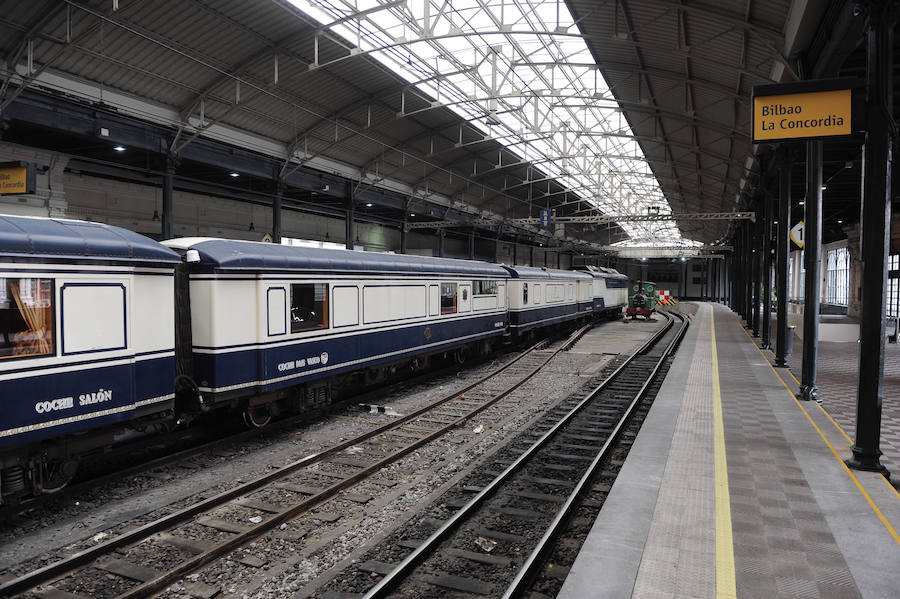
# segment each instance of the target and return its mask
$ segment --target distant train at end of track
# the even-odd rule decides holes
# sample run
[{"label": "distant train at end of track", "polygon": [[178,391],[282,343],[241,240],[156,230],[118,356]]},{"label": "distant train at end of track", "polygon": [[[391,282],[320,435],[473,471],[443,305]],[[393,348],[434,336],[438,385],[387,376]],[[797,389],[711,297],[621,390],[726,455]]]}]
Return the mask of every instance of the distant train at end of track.
[{"label": "distant train at end of track", "polygon": [[79,457],[140,434],[182,426],[212,409],[240,413],[249,426],[263,426],[277,413],[296,412],[330,403],[333,392],[351,384],[378,382],[394,372],[421,370],[437,355],[462,362],[472,355],[489,353],[502,340],[533,335],[537,329],[620,315],[628,300],[629,279],[613,270],[593,267],[570,271],[408,255],[303,248],[225,239],[181,238],[159,243],[128,230],[96,223],[57,219],[0,216],[0,390],[4,411],[0,432],[0,504],[62,488],[74,475]]}]

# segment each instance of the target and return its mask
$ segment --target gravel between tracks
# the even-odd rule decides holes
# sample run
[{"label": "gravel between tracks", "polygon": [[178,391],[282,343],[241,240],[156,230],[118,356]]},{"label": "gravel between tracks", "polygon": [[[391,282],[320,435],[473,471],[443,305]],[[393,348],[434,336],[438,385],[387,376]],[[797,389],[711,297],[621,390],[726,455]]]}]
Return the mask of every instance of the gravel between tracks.
[{"label": "gravel between tracks", "polygon": [[[313,420],[299,427],[266,438],[247,441],[234,446],[221,446],[211,451],[175,464],[169,464],[155,470],[105,484],[81,495],[56,502],[51,510],[28,514],[0,527],[0,577],[7,578],[51,562],[194,502],[200,497],[207,497],[231,487],[237,482],[252,479],[271,469],[325,449],[340,440],[350,438],[395,418],[382,413],[367,413],[351,407]],[[511,356],[505,356],[477,365],[462,372],[396,392],[382,401],[403,413],[428,404],[449,391],[477,379]]]},{"label": "gravel between tracks", "polygon": [[[477,417],[467,425],[417,451],[387,469],[377,480],[400,481],[390,492],[368,504],[358,517],[319,527],[298,539],[296,534],[270,534],[247,548],[267,556],[266,564],[259,569],[236,562],[234,557],[214,565],[190,580],[222,588],[224,597],[283,598],[294,597],[298,590],[369,541],[383,536],[420,512],[421,508],[470,471],[473,464],[504,443],[536,417],[567,396],[585,380],[577,374],[588,366],[596,364],[596,356],[562,354],[553,359],[544,371],[508,397]],[[189,597],[184,581],[174,585],[162,596],[171,599]],[[390,404],[400,413],[410,410],[407,399]],[[481,423],[486,430],[479,435],[472,432]],[[327,503],[321,511],[331,511]]]}]

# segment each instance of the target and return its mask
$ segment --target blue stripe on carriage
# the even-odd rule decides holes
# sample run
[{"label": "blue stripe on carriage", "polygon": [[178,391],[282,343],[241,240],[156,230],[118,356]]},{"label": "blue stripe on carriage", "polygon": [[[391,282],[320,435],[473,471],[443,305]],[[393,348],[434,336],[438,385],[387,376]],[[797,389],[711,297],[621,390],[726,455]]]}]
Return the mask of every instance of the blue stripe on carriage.
[{"label": "blue stripe on carriage", "polygon": [[365,367],[389,362],[479,339],[503,335],[506,331],[507,323],[506,312],[475,318],[417,324],[338,338],[330,337],[306,339],[290,345],[214,354],[194,353],[195,379],[201,388],[222,392],[253,387],[258,391],[269,391]]},{"label": "blue stripe on carriage", "polygon": [[[153,360],[46,374],[0,381],[0,395],[3,399],[3,424],[0,430],[0,449],[66,434],[78,433],[133,418],[135,412],[134,403],[171,395],[174,375],[174,357],[166,357]],[[160,407],[166,406],[166,401],[159,401]]]},{"label": "blue stripe on carriage", "polygon": [[510,327],[520,332],[532,328],[546,326],[578,318],[592,311],[592,303],[569,304],[514,311],[510,310]]}]

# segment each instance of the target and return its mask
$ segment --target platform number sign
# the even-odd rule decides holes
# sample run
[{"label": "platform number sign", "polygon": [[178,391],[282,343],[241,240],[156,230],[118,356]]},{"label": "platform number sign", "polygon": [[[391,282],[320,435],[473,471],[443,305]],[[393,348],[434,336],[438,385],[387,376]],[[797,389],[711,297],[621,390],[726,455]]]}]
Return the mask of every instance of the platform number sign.
[{"label": "platform number sign", "polygon": [[552,213],[550,209],[541,209],[539,218],[541,227],[550,227],[552,222]]},{"label": "platform number sign", "polygon": [[791,239],[798,247],[803,248],[804,246],[804,238],[805,232],[804,221],[800,221],[790,230],[789,234]]}]

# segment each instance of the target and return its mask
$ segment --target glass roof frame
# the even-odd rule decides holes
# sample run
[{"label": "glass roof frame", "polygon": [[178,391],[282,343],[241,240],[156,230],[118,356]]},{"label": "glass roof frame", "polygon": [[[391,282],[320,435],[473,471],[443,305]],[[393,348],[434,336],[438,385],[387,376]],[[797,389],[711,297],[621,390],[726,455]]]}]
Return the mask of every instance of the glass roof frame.
[{"label": "glass roof frame", "polygon": [[[554,179],[583,201],[608,214],[672,213],[659,183],[584,41],[563,0],[452,0],[360,0],[290,0],[299,10],[314,20],[330,35],[344,40],[353,53],[364,53],[382,63],[418,90],[464,118],[470,124],[518,155],[523,162],[539,164],[546,177]],[[696,244],[681,237],[675,221],[655,222],[623,222],[618,224],[637,244],[651,241],[668,246]]]}]

